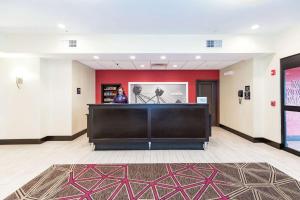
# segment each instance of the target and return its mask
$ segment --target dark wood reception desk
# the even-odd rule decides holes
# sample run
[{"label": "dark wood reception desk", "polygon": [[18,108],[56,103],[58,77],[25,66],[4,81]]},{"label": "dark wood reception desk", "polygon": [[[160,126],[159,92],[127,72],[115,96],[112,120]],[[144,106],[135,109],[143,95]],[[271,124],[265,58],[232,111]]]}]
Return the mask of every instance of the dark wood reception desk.
[{"label": "dark wood reception desk", "polygon": [[209,141],[210,131],[209,113],[207,104],[89,104],[88,127],[88,133],[89,141],[95,144],[95,150],[130,149],[203,149],[204,143]]}]

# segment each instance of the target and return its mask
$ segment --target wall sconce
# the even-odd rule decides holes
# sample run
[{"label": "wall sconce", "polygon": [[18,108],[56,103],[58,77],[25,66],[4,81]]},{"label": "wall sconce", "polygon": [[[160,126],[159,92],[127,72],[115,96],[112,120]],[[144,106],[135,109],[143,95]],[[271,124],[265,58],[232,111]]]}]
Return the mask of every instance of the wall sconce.
[{"label": "wall sconce", "polygon": [[19,77],[16,77],[16,84],[19,89],[21,89],[21,87],[23,83],[23,78]]}]

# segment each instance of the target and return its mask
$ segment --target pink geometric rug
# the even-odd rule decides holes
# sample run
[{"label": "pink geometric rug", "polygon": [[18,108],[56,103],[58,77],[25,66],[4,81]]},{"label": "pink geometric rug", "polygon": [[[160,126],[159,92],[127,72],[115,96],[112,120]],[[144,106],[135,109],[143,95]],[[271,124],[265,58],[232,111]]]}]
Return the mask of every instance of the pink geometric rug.
[{"label": "pink geometric rug", "polygon": [[248,200],[252,199],[267,200],[275,199],[278,200],[300,200],[300,183],[267,163],[192,163],[190,164],[115,164],[107,165],[99,164],[65,165],[54,165],[6,198],[7,200],[18,199],[60,199],[64,200],[71,199],[81,200],[100,199],[172,199],[176,200],[185,199],[217,199],[222,200],[233,199]]}]

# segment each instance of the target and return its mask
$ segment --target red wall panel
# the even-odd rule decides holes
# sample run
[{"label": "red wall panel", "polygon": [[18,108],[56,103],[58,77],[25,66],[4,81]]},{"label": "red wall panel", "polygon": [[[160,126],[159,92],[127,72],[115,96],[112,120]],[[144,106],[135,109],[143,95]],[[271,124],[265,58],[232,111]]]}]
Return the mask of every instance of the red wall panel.
[{"label": "red wall panel", "polygon": [[193,104],[196,100],[196,80],[219,80],[219,70],[96,70],[96,103],[101,103],[101,84],[112,83],[121,83],[125,90],[128,95],[128,82],[188,82],[189,92],[188,90],[189,96],[189,102]]}]

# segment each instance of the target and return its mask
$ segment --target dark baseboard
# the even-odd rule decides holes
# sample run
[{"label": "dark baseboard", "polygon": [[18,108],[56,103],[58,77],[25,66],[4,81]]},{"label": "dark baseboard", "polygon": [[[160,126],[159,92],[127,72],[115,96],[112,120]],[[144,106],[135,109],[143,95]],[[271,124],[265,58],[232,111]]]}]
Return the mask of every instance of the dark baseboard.
[{"label": "dark baseboard", "polygon": [[295,150],[288,147],[283,147],[282,149],[295,155],[300,156],[300,152]]},{"label": "dark baseboard", "polygon": [[87,129],[85,129],[73,135],[69,136],[46,136],[45,139],[47,141],[71,141],[79,137],[87,132]]},{"label": "dark baseboard", "polygon": [[220,127],[239,136],[250,141],[254,143],[264,143],[269,145],[273,147],[278,149],[282,149],[282,145],[280,144],[265,138],[255,138],[245,134],[236,130],[221,124],[220,123]]},{"label": "dark baseboard", "polygon": [[0,139],[0,145],[10,145],[27,144],[41,144],[47,141],[71,141],[79,137],[87,132],[87,129],[85,129],[73,135],[69,136],[48,136],[38,139]]},{"label": "dark baseboard", "polygon": [[265,138],[254,138],[257,144],[258,143],[264,143],[269,145],[273,147],[278,149],[282,149],[282,145],[280,144]]},{"label": "dark baseboard", "polygon": [[219,128],[220,127],[239,136],[250,141],[255,143],[257,141],[252,137],[236,130],[226,126],[222,124],[219,124]]},{"label": "dark baseboard", "polygon": [[46,142],[41,139],[0,139],[0,145],[10,145],[25,144],[40,144],[44,142]]}]

